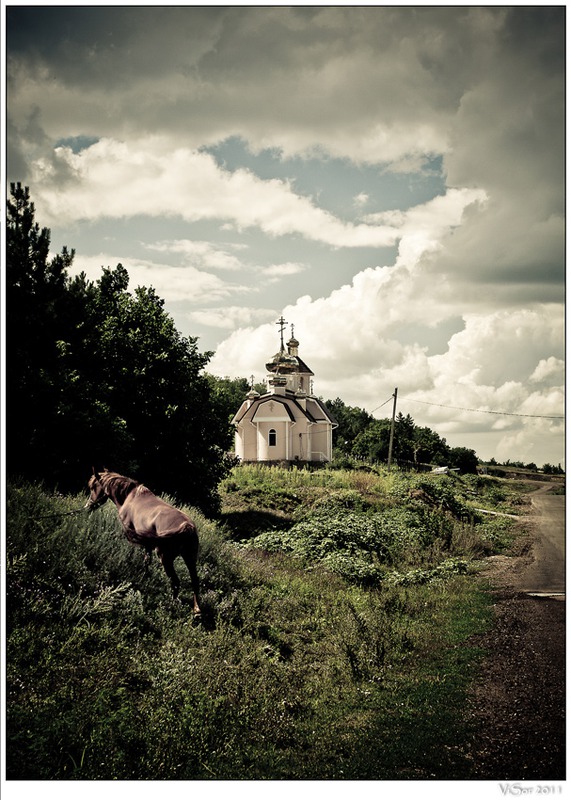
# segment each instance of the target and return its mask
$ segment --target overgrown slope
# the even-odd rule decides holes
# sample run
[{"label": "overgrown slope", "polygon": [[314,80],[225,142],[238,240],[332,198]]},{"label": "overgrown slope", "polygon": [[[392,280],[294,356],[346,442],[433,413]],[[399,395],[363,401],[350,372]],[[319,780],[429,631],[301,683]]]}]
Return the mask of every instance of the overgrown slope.
[{"label": "overgrown slope", "polygon": [[125,542],[111,505],[90,515],[60,516],[82,505],[83,497],[54,496],[33,485],[8,486],[7,591],[7,777],[41,779],[408,779],[469,777],[469,762],[461,745],[469,737],[460,712],[466,687],[479,656],[467,643],[470,634],[484,629],[489,619],[488,601],[475,576],[478,559],[509,544],[511,520],[478,517],[474,507],[514,507],[500,481],[409,476],[396,473],[326,470],[316,472],[240,467],[220,486],[225,512],[217,525],[190,509],[200,528],[204,625],[192,625],[189,581],[182,568],[183,603],[173,606],[158,562],[146,572],[141,551]]}]

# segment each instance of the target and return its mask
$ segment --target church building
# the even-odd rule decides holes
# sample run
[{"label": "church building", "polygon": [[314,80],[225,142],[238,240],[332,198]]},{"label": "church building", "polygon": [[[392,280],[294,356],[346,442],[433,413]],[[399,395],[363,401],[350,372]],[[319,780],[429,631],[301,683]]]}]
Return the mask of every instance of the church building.
[{"label": "church building", "polygon": [[337,423],[322,401],[313,395],[313,372],[298,355],[299,342],[292,335],[285,350],[283,331],[286,323],[282,316],[277,323],[280,327],[280,349],[266,365],[267,373],[267,392],[261,395],[252,388],[231,422],[235,425],[235,454],[243,462],[329,462],[332,458],[332,432]]}]

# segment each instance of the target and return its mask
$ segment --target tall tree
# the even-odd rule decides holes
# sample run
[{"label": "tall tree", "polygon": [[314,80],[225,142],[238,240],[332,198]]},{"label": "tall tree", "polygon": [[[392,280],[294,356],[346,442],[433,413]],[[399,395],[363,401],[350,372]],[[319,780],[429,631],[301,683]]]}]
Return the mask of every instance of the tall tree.
[{"label": "tall tree", "polygon": [[35,223],[35,210],[27,187],[11,183],[11,195],[7,204],[6,249],[7,260],[6,279],[6,340],[7,460],[8,468],[14,473],[42,476],[49,470],[59,427],[58,404],[66,378],[62,375],[63,342],[65,338],[66,300],[67,269],[72,262],[74,254],[65,248],[54,258],[49,259],[50,231]]},{"label": "tall tree", "polygon": [[479,461],[474,450],[462,447],[450,448],[450,457],[449,462],[451,467],[457,467],[462,473],[470,473],[477,474]]},{"label": "tall tree", "polygon": [[117,456],[124,469],[133,471],[158,490],[172,493],[209,511],[215,510],[217,484],[226,471],[227,421],[220,416],[220,409],[212,396],[209,382],[203,371],[212,354],[199,354],[196,337],[182,337],[164,308],[164,302],[152,288],[138,287],[132,295],[127,292],[128,276],[121,264],[114,270],[105,269],[98,283],[98,306],[102,319],[94,341],[102,361],[103,391],[102,398],[123,426],[129,437],[122,442],[126,446]]},{"label": "tall tree", "polygon": [[37,225],[28,189],[13,183],[7,218],[7,461],[10,472],[28,478],[41,478],[62,488],[77,489],[84,484],[91,464],[121,470],[152,485],[156,489],[214,513],[218,503],[217,484],[228,468],[224,453],[227,442],[227,420],[221,419],[203,370],[212,354],[198,352],[197,339],[181,336],[153,288],[138,288],[130,294],[128,272],[119,264],[115,269],[105,268],[97,283],[88,282],[84,274],[72,279],[67,274],[75,253],[65,250],[49,259],[50,231]]},{"label": "tall tree", "polygon": [[211,398],[213,403],[217,409],[220,420],[227,420],[227,429],[226,448],[231,449],[233,445],[234,430],[230,423],[232,418],[240,408],[245,399],[247,394],[250,389],[250,385],[245,378],[240,378],[232,379],[228,377],[222,378],[207,374],[207,379],[209,383],[211,392]]},{"label": "tall tree", "polygon": [[357,436],[366,430],[367,428],[374,420],[371,414],[364,409],[355,407],[347,406],[340,398],[336,398],[334,401],[326,400],[325,404],[328,409],[333,415],[339,426],[333,430],[333,444],[345,453],[349,453]]},{"label": "tall tree", "polygon": [[387,419],[374,420],[356,436],[352,444],[351,452],[354,456],[376,462],[386,462],[388,457],[391,421]]}]

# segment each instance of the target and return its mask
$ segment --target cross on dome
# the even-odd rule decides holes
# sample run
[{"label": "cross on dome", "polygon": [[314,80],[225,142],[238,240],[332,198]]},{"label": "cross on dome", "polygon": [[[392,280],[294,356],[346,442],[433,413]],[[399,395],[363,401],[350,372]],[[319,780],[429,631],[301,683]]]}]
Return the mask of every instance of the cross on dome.
[{"label": "cross on dome", "polygon": [[283,317],[283,313],[282,315],[276,324],[280,326],[280,339],[281,345],[280,350],[283,351],[284,349],[284,344],[283,335],[285,327],[287,323]]}]

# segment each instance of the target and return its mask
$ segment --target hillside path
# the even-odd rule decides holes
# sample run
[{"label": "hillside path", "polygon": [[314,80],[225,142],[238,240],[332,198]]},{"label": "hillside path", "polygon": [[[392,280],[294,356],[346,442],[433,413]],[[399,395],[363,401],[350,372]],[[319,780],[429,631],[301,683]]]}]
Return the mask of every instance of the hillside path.
[{"label": "hillside path", "polygon": [[565,779],[565,621],[564,518],[565,496],[549,495],[549,484],[532,494],[532,515],[524,522],[529,528],[529,535],[520,552],[510,556],[498,556],[488,559],[487,574],[495,601],[495,623],[491,631],[473,639],[488,652],[478,677],[471,689],[468,716],[477,729],[469,754],[475,778],[485,780],[520,781],[561,781]]}]

